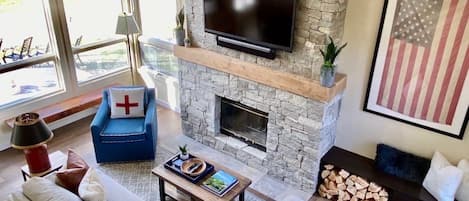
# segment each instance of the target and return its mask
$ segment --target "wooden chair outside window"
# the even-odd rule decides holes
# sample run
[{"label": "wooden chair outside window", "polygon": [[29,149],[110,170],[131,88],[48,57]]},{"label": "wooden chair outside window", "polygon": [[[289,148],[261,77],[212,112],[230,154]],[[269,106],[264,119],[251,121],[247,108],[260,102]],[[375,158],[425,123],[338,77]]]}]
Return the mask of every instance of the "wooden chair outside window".
[{"label": "wooden chair outside window", "polygon": [[[75,47],[75,48],[80,46],[82,41],[83,35],[82,35],[77,38],[73,47]],[[83,63],[78,53],[76,55],[76,60],[80,63],[78,64],[83,65]]]},{"label": "wooden chair outside window", "polygon": [[30,53],[32,41],[33,37],[32,36],[25,39],[24,39],[23,43],[20,48],[16,48],[12,49],[6,51],[4,57],[7,58],[11,59],[14,61],[22,59],[26,56],[30,56]]}]

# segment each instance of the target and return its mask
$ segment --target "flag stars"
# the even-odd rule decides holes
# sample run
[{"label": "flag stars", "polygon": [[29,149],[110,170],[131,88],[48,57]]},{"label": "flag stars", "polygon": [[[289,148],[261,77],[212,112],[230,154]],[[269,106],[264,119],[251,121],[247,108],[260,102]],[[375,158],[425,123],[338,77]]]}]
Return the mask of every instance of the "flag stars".
[{"label": "flag stars", "polygon": [[433,32],[438,19],[437,17],[432,17],[438,14],[441,8],[441,4],[443,0],[397,0],[398,2],[394,21],[392,34],[397,38],[403,40],[407,40],[408,42],[415,43],[422,45],[428,45],[433,37]]}]

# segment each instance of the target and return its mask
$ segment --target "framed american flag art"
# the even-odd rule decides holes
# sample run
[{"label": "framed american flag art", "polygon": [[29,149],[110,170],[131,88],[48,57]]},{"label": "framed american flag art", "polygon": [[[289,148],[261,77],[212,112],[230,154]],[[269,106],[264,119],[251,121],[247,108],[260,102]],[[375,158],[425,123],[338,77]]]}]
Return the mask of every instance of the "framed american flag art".
[{"label": "framed american flag art", "polygon": [[456,138],[462,139],[468,122],[469,92],[469,80],[468,76],[469,62],[469,0],[385,0],[383,12],[364,106],[363,110],[427,129]]}]

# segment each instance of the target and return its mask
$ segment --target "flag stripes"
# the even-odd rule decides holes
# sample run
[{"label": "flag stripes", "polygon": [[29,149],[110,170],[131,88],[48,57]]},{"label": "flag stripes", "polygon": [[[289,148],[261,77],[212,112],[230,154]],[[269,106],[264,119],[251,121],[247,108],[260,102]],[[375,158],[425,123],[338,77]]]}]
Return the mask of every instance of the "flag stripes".
[{"label": "flag stripes", "polygon": [[404,16],[410,19],[409,12],[414,14],[413,20],[405,21],[400,18],[399,22],[393,22],[399,26],[394,26],[395,32],[390,36],[376,103],[393,111],[412,117],[432,122],[450,125],[453,121],[455,113],[469,67],[469,29],[467,25],[469,18],[469,0],[443,0],[440,8],[431,10],[431,13],[438,15],[434,29],[422,30],[427,34],[433,36],[431,43],[424,41],[417,42],[423,37],[415,39],[415,33],[410,32],[414,27],[399,33],[403,23],[418,21],[418,26],[432,25],[432,21],[424,20],[429,11],[424,8],[425,13],[416,13],[412,11],[406,11],[406,3],[409,8],[420,2],[419,0],[400,0],[395,16]]}]

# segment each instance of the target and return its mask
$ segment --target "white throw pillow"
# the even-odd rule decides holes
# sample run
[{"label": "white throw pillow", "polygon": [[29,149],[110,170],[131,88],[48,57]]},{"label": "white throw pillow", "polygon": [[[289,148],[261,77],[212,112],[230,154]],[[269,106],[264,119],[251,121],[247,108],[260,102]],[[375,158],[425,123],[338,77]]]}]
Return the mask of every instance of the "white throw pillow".
[{"label": "white throw pillow", "polygon": [[105,197],[104,188],[101,181],[100,182],[99,176],[94,168],[90,168],[86,173],[81,182],[79,186],[78,193],[81,198],[85,201],[106,201]]},{"label": "white throw pillow", "polygon": [[463,179],[458,190],[456,194],[456,199],[459,201],[469,201],[469,161],[465,159],[464,159],[460,161],[458,165],[458,168],[463,171],[464,174]]},{"label": "white throw pillow", "polygon": [[424,180],[423,185],[438,201],[454,201],[456,192],[461,182],[463,176],[463,172],[459,169],[451,164],[442,154],[436,151],[433,156],[431,163],[431,166]]},{"label": "white throw pillow", "polygon": [[144,99],[145,87],[131,87],[127,88],[121,87],[123,88],[110,88],[109,90],[111,113],[111,118],[125,118],[144,117]]},{"label": "white throw pillow", "polygon": [[73,193],[57,185],[51,181],[47,179],[40,177],[33,177],[26,182],[22,184],[23,192],[30,200],[35,201],[65,201],[63,200],[70,201],[82,201],[79,197]]}]

